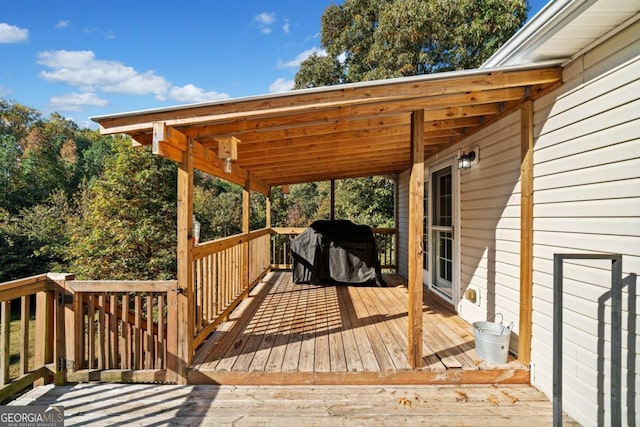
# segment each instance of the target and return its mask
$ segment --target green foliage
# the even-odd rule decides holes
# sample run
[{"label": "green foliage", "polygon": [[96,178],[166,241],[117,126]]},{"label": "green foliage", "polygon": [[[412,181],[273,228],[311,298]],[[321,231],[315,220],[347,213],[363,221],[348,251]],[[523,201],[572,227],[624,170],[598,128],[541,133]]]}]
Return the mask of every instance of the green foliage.
[{"label": "green foliage", "polygon": [[78,277],[108,279],[165,279],[174,277],[176,269],[175,249],[176,245],[176,165],[169,161],[156,157],[147,149],[134,149],[128,140],[113,140],[112,156],[106,157],[104,172],[82,191],[79,202],[79,213],[74,224],[69,253],[70,268]]},{"label": "green foliage", "polygon": [[394,215],[394,181],[386,177],[377,176],[353,179],[336,180],[336,218],[350,220],[355,223],[369,225],[373,227],[393,227],[395,222]]},{"label": "green foliage", "polygon": [[323,59],[313,56],[302,63],[295,80],[295,87],[299,88],[423,74],[444,71],[474,68],[480,65],[523,25],[526,19],[527,0],[346,0],[343,4],[333,4],[326,9],[321,19],[321,40],[328,56]]}]

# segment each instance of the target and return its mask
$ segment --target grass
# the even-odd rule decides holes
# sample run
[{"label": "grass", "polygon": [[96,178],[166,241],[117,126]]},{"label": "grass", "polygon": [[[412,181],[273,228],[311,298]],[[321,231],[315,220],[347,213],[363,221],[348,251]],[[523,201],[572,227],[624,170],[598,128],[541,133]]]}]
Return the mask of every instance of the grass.
[{"label": "grass", "polygon": [[[21,331],[20,319],[18,315],[17,319],[12,319],[10,323],[10,334],[9,353],[10,357],[9,378],[14,379],[21,375],[20,369]],[[33,369],[35,348],[35,320],[30,318],[28,327],[29,334],[28,369]]]}]

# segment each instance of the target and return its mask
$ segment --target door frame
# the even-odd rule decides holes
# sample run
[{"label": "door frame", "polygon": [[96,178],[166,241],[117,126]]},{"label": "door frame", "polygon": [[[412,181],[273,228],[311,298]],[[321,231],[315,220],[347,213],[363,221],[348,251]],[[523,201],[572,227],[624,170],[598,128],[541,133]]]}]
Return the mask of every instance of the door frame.
[{"label": "door frame", "polygon": [[[429,247],[424,249],[428,250],[428,270],[423,269],[423,283],[427,286],[429,290],[434,292],[452,305],[457,308],[461,298],[461,289],[460,282],[461,266],[460,211],[460,174],[457,164],[458,155],[454,154],[449,157],[438,161],[425,168],[425,189],[427,189],[428,204],[425,212],[428,216],[427,227],[427,232]],[[436,250],[434,239],[435,235],[433,221],[434,221],[433,210],[434,197],[433,190],[433,175],[439,171],[451,166],[452,192],[452,216],[453,238],[452,293],[451,297],[434,286],[434,279],[435,269],[433,268],[435,260]]]}]

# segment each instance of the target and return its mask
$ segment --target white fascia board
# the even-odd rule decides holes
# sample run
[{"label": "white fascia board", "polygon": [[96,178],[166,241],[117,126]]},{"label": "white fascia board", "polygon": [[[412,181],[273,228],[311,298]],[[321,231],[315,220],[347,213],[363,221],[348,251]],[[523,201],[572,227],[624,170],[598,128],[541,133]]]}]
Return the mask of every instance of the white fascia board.
[{"label": "white fascia board", "polygon": [[542,9],[524,26],[483,64],[479,68],[490,68],[508,65],[526,64],[533,61],[529,56],[537,48],[556,34],[577,17],[599,0],[552,0]]}]

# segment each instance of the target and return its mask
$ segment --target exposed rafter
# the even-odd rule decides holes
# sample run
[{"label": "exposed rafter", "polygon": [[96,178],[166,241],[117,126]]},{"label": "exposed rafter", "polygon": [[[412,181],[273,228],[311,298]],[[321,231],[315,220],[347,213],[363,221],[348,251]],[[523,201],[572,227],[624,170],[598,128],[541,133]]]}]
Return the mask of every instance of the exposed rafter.
[{"label": "exposed rafter", "polygon": [[[178,162],[188,141],[193,141],[194,164],[196,168],[244,186],[248,180],[253,189],[265,193],[274,185],[383,174],[396,174],[408,169],[410,165],[411,113],[418,110],[424,111],[423,136],[424,156],[431,155],[466,137],[502,115],[513,111],[525,100],[539,96],[560,82],[562,71],[557,65],[543,64],[490,70],[472,70],[320,88],[270,95],[96,118],[103,133],[128,133],[139,145],[152,145],[154,152]],[[224,175],[222,161],[217,157],[218,141],[224,137],[235,137],[243,142],[237,145],[237,159],[232,162],[232,173]]]}]

